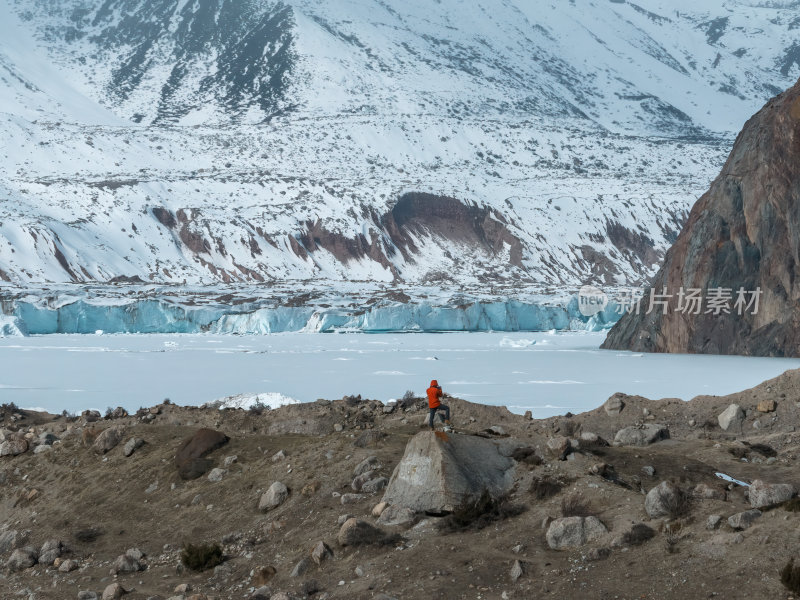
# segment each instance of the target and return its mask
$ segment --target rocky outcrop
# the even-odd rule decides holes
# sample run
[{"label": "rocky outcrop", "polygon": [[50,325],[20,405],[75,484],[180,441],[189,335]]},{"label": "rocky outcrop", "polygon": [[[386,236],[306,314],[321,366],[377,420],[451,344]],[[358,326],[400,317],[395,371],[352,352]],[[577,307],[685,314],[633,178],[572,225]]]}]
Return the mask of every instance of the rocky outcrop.
[{"label": "rocky outcrop", "polygon": [[[604,343],[603,348],[656,352],[702,353],[774,356],[800,356],[800,221],[800,84],[799,80],[792,88],[772,99],[745,124],[722,171],[691,211],[688,221],[645,294],[637,315],[635,310],[626,315],[613,327]],[[680,289],[698,289],[704,301],[698,310],[680,297]],[[744,304],[736,306],[739,289],[749,292],[760,290],[757,309],[747,306],[754,296],[745,292]],[[656,294],[667,293],[665,312],[659,304],[649,311],[651,290]],[[731,297],[719,311],[707,300],[716,293],[720,298]]]},{"label": "rocky outcrop", "polygon": [[514,461],[501,453],[497,442],[486,438],[464,435],[448,435],[437,432],[424,431],[418,434],[409,441],[402,459],[393,473],[383,500],[391,505],[403,506],[418,512],[444,512],[451,511],[466,499],[479,497],[485,489],[496,498],[510,489],[513,483]]}]

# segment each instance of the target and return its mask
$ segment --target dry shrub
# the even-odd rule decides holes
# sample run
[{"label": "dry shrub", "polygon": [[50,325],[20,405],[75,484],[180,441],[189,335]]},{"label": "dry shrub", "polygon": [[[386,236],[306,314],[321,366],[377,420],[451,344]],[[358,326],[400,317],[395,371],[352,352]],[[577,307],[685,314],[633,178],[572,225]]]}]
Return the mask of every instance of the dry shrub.
[{"label": "dry shrub", "polygon": [[563,482],[544,476],[546,477],[536,477],[531,481],[530,491],[536,500],[543,500],[555,496],[561,491],[564,486]]},{"label": "dry shrub", "polygon": [[221,546],[216,544],[184,544],[181,554],[181,562],[189,569],[195,571],[203,571],[215,567],[223,562],[223,554]]},{"label": "dry shrub", "polygon": [[511,503],[506,495],[496,499],[485,489],[477,500],[467,498],[449,515],[440,520],[437,526],[441,532],[455,532],[469,529],[480,530],[492,523],[520,515],[527,510],[527,506]]},{"label": "dry shrub", "polygon": [[637,523],[628,531],[622,537],[623,544],[631,546],[637,546],[642,544],[651,539],[655,536],[655,531],[648,526],[642,523]]},{"label": "dry shrub", "polygon": [[675,519],[688,515],[691,509],[691,497],[683,489],[676,487],[676,493],[668,498],[668,499],[665,503],[665,508],[669,517]]},{"label": "dry shrub", "polygon": [[664,535],[664,542],[665,548],[668,553],[673,554],[678,552],[678,543],[680,538],[678,534],[671,532],[666,532]]},{"label": "dry shrub", "polygon": [[596,513],[590,503],[583,498],[580,494],[573,494],[562,499],[561,504],[561,511],[562,517],[582,517],[595,516]]},{"label": "dry shrub", "polygon": [[781,581],[787,589],[794,593],[800,593],[800,566],[794,566],[794,558],[791,558],[781,571],[780,576]]}]

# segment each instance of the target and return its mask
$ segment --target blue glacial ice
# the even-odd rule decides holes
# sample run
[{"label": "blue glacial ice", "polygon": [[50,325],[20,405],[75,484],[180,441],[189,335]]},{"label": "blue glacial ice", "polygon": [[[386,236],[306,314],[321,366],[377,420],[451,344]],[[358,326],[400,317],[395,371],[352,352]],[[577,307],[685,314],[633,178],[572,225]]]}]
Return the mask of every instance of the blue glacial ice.
[{"label": "blue glacial ice", "polygon": [[387,301],[345,307],[260,305],[256,303],[245,303],[235,306],[212,302],[198,304],[160,299],[108,302],[94,302],[83,299],[62,302],[55,306],[45,302],[29,299],[3,303],[5,315],[0,315],[0,336],[49,334],[140,333],[203,333],[252,335],[299,331],[325,333],[348,331],[371,333],[388,332],[463,332],[496,331],[501,332],[567,330],[600,331],[608,328],[620,318],[616,305],[612,303],[596,315],[588,318],[579,312],[576,297],[560,303],[524,302],[516,300],[474,301],[444,304],[422,301],[407,303]]}]

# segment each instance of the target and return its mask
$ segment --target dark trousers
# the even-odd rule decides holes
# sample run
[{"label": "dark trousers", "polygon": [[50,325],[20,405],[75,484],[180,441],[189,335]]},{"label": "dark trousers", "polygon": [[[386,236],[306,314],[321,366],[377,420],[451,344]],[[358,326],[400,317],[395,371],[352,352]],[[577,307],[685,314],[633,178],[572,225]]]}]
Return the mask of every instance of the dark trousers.
[{"label": "dark trousers", "polygon": [[438,407],[429,409],[429,422],[431,429],[434,429],[434,421],[437,411],[444,411],[444,415],[440,412],[439,415],[441,422],[449,421],[450,417],[450,410],[448,406],[441,403]]}]

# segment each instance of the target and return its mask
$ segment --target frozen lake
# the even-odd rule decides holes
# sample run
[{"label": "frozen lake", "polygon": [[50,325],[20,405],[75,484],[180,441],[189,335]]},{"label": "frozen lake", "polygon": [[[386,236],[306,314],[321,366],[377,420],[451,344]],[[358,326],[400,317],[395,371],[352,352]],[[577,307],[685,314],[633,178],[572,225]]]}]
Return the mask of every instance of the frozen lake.
[{"label": "frozen lake", "polygon": [[293,333],[258,336],[164,335],[52,335],[23,338],[0,338],[0,401],[56,412],[122,406],[131,410],[161,402],[165,397],[178,404],[199,404],[233,394],[276,392],[302,401],[356,394],[385,401],[402,396],[407,389],[422,395],[432,377],[438,379],[446,392],[476,402],[507,406],[516,413],[531,409],[536,418],[597,408],[613,392],[638,393],[651,398],[671,397],[690,398],[699,394],[724,394],[744,389],[800,365],[800,359],[788,359],[679,355],[648,355],[598,349],[605,333],[562,333],[336,334]]}]

